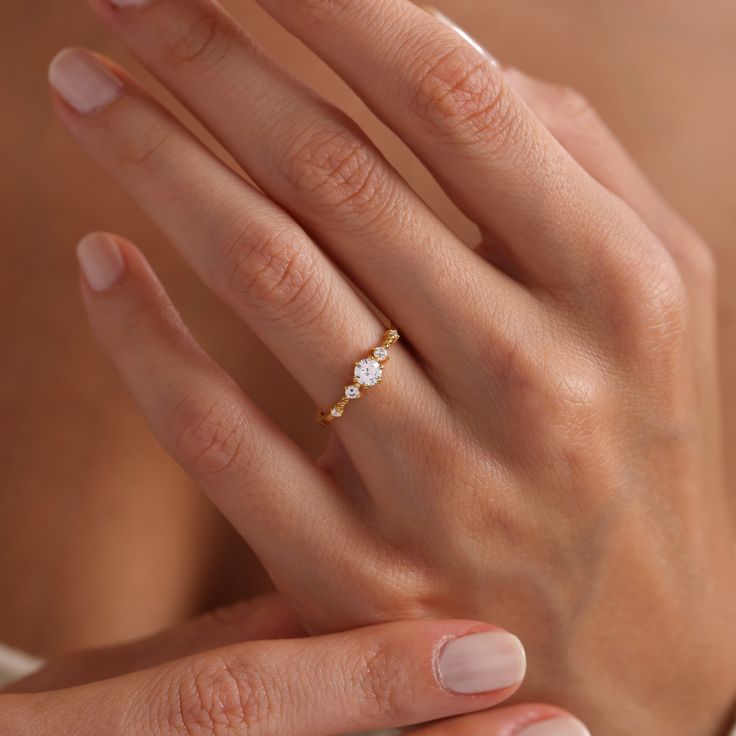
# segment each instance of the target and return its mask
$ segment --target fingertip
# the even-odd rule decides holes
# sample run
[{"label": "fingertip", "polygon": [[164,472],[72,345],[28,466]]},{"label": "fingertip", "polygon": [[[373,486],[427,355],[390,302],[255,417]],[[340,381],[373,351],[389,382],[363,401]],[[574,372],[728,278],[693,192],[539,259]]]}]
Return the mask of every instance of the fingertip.
[{"label": "fingertip", "polygon": [[84,53],[82,49],[75,47],[65,47],[55,53],[48,65],[47,72],[47,79],[52,88],[56,88],[59,84],[60,78],[64,76],[64,68],[79,54]]},{"label": "fingertip", "polygon": [[88,7],[105,21],[117,24],[125,21],[130,12],[139,10],[150,4],[153,0],[86,0]]},{"label": "fingertip", "polygon": [[94,232],[81,239],[77,246],[77,257],[84,280],[91,290],[96,293],[102,293],[108,291],[121,281],[127,270],[126,260],[118,240],[110,234],[102,232]]},{"label": "fingertip", "polygon": [[48,70],[49,84],[56,94],[60,98],[71,108],[83,116],[88,116],[108,106],[120,96],[123,86],[122,82],[101,58],[83,49],[71,47],[61,50],[50,62]]},{"label": "fingertip", "polygon": [[517,736],[591,736],[590,732],[582,722],[571,716],[563,716],[559,717],[555,717],[533,723],[526,726],[515,735]]},{"label": "fingertip", "polygon": [[590,732],[582,722],[565,711],[555,706],[538,703],[520,703],[513,705],[496,707],[471,714],[458,716],[450,722],[441,721],[422,728],[416,732],[416,736],[444,736],[466,734],[482,734],[486,736],[591,736]]}]

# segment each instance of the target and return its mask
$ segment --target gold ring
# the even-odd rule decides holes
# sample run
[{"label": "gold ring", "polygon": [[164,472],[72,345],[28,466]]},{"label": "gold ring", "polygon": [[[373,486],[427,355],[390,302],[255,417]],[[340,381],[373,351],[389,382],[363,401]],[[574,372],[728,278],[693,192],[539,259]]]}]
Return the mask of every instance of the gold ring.
[{"label": "gold ring", "polygon": [[389,358],[389,348],[398,341],[400,337],[399,332],[394,328],[390,328],[384,335],[382,343],[373,350],[368,357],[357,361],[354,365],[353,382],[345,387],[343,396],[327,411],[319,411],[316,418],[321,425],[326,426],[336,419],[342,416],[348,404],[352,401],[361,398],[364,389],[377,385],[382,382],[384,364]]}]

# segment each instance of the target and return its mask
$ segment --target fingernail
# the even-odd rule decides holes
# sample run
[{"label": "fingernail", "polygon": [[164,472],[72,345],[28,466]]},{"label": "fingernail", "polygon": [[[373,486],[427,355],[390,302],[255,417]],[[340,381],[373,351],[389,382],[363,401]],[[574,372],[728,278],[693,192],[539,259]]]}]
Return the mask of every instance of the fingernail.
[{"label": "fingernail", "polygon": [[500,68],[500,63],[484,46],[477,41],[461,27],[439,10],[431,6],[424,6],[425,10],[431,14],[439,21],[454,31],[477,51],[496,67]]},{"label": "fingernail", "polygon": [[116,240],[109,235],[102,233],[94,233],[83,238],[78,245],[77,255],[84,278],[92,289],[97,292],[103,292],[109,289],[119,280],[125,269],[125,263],[121,252]]},{"label": "fingernail", "polygon": [[89,114],[104,107],[113,101],[119,95],[122,88],[121,82],[91,54],[75,49],[65,49],[53,59],[49,68],[49,81],[54,90],[73,108],[81,114]]},{"label": "fingernail", "polygon": [[489,692],[518,684],[523,680],[526,668],[526,658],[523,646],[518,638],[506,632],[484,632],[454,639],[448,642],[441,651],[437,663],[438,676],[441,683],[446,689],[459,694],[467,694]]},{"label": "fingernail", "polygon": [[562,717],[535,723],[527,727],[520,732],[517,736],[591,736],[590,732],[579,720],[569,717]]}]

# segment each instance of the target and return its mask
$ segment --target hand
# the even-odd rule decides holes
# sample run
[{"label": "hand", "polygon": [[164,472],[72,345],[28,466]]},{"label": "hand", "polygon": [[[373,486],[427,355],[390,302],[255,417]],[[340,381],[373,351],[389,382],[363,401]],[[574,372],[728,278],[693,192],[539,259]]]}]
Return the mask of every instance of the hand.
[{"label": "hand", "polygon": [[[486,625],[463,622],[425,622],[386,624],[357,631],[316,638],[296,639],[299,629],[294,614],[275,596],[238,604],[151,639],[109,650],[75,655],[46,668],[0,696],[0,720],[3,736],[129,736],[226,734],[234,736],[323,736],[356,729],[399,726],[478,710],[503,702],[517,687],[524,674],[524,652],[516,637]],[[584,736],[587,732],[581,723],[557,708],[540,705],[518,705],[449,721],[416,732],[424,736],[556,736]],[[458,694],[451,688],[465,690],[470,679],[491,691],[476,695]],[[277,640],[254,641],[262,636]]]},{"label": "hand", "polygon": [[356,361],[377,344],[384,327],[349,283],[348,276],[401,329],[380,387],[369,389],[335,423],[330,448],[316,466],[278,430],[197,347],[137,250],[119,238],[95,236],[80,246],[85,298],[94,328],[161,440],[248,539],[312,632],[401,618],[458,614],[501,622],[521,633],[533,659],[527,693],[572,707],[608,736],[671,733],[694,736],[718,733],[736,694],[734,544],[720,471],[712,267],[705,246],[662,202],[599,121],[574,97],[494,66],[450,29],[404,0],[262,1],[263,6],[327,60],[417,153],[484,235],[480,248],[471,251],[442,224],[345,116],[316,97],[271,61],[210,0],[92,1],[92,5],[129,47],[212,131],[261,188],[256,190],[214,156],[120,70],[79,50],[62,53],[50,70],[59,115],[84,148],[137,198],[202,276],[262,338],[321,408],[335,403]]}]

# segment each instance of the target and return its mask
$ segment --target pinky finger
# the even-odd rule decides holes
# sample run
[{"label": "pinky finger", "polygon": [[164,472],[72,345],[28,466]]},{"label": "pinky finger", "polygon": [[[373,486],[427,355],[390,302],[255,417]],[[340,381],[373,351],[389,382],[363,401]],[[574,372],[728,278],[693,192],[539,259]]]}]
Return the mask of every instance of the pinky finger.
[{"label": "pinky finger", "polygon": [[[304,452],[293,443],[267,418],[220,367],[206,355],[190,334],[141,253],[124,239],[106,234],[93,234],[83,239],[78,248],[84,298],[93,330],[148,420],[160,442],[204,490],[255,550],[267,567],[297,565],[308,549],[313,557],[321,552],[309,530],[317,523],[325,530],[324,539],[335,539],[339,530],[344,534],[348,522],[329,489],[329,480]],[[271,545],[274,538],[283,540],[277,556]]]},{"label": "pinky finger", "polygon": [[536,704],[520,704],[491,710],[440,722],[411,732],[412,736],[590,736],[590,732],[582,722],[565,712],[553,706]]},{"label": "pinky finger", "polygon": [[713,265],[707,246],[689,224],[672,208],[586,98],[573,89],[553,84],[530,76],[515,68],[509,68],[504,70],[506,79],[542,123],[575,160],[595,179],[629,206],[669,250],[686,282],[692,281],[693,275],[710,277]]}]

